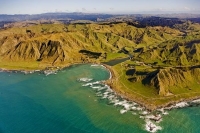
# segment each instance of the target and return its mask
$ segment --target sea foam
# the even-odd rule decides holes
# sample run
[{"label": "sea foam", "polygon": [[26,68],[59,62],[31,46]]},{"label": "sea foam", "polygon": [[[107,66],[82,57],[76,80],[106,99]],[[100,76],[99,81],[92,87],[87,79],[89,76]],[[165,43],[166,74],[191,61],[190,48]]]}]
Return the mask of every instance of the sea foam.
[{"label": "sea foam", "polygon": [[145,130],[147,130],[149,132],[157,132],[157,131],[162,129],[159,125],[159,124],[162,120],[162,116],[164,112],[165,113],[164,109],[161,111],[157,111],[157,114],[155,115],[152,113],[148,111],[143,107],[136,103],[131,101],[129,101],[116,94],[109,86],[102,83],[104,82],[98,81],[91,82],[92,80],[85,83],[85,80],[78,80],[82,82],[83,82],[82,86],[87,86],[91,88],[96,92],[96,96],[100,97],[100,99],[103,99],[108,101],[108,104],[110,104],[116,107],[116,108],[120,108],[119,113],[122,114],[123,114],[130,111],[133,115],[137,115],[141,117],[140,118],[145,120],[146,124],[145,125]]},{"label": "sea foam", "polygon": [[78,81],[88,82],[94,79],[90,78],[83,77],[83,78],[78,79]]},{"label": "sea foam", "polygon": [[200,99],[195,99],[197,100],[193,100],[192,103],[199,103],[200,105]]},{"label": "sea foam", "polygon": [[158,130],[162,130],[163,129],[159,126],[158,126],[151,121],[147,120],[144,122],[146,122],[145,129],[150,132],[154,133],[158,131]]}]

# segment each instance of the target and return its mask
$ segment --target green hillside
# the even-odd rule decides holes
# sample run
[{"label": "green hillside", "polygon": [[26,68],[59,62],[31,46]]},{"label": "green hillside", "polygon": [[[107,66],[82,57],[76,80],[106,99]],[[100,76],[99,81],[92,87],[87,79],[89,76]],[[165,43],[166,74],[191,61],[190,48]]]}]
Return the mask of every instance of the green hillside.
[{"label": "green hillside", "polygon": [[157,26],[153,27],[147,26],[144,28],[138,28],[126,23],[119,23],[115,24],[111,23],[71,24],[66,25],[62,24],[47,24],[35,25],[27,27],[15,27],[0,30],[0,68],[11,69],[29,70],[30,69],[43,69],[47,67],[62,67],[76,63],[84,63],[91,62],[96,63],[107,62],[123,58],[131,57],[131,60],[127,60],[121,63],[111,67],[116,78],[110,85],[116,87],[116,91],[129,98],[141,103],[145,103],[145,106],[151,109],[164,104],[168,104],[172,101],[179,101],[182,99],[188,99],[200,96],[199,82],[200,80],[200,72],[199,67],[200,63],[200,25],[188,21],[183,24],[176,24],[173,28]]},{"label": "green hillside", "polygon": [[100,56],[94,61],[98,61],[107,58],[103,57],[105,53],[109,54],[118,53],[122,48],[127,47],[133,49],[140,47],[153,46],[182,35],[183,33],[178,30],[167,28],[169,27],[157,27],[137,28],[132,26],[125,23],[120,23],[118,24],[72,24],[68,25],[58,24],[45,24],[19,28],[15,27],[7,29],[2,29],[0,32],[0,43],[1,67],[4,63],[8,63],[11,61],[25,61],[34,62],[36,61],[41,64],[46,63],[54,65],[62,65],[67,63],[84,61],[86,60],[92,62],[93,58],[88,57],[78,51],[85,50],[93,52],[102,53],[102,56]]}]

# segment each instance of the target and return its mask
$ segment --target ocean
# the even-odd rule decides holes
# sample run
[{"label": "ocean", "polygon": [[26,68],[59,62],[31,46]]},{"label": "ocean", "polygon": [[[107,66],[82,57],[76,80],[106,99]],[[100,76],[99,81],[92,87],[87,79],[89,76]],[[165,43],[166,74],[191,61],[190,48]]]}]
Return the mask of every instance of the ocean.
[{"label": "ocean", "polygon": [[[104,67],[100,65],[83,64],[81,65],[72,65],[72,66],[48,75],[41,72],[36,72],[29,74],[15,71],[9,72],[0,71],[0,133],[146,133],[150,132],[167,133],[196,133],[200,132],[200,107],[198,106],[180,108],[176,108],[169,111],[167,110],[161,110],[151,113],[147,111],[142,107],[136,103],[128,101],[117,95],[109,86],[106,85],[101,82],[110,78],[110,72]],[[158,118],[160,120],[154,120]]]}]

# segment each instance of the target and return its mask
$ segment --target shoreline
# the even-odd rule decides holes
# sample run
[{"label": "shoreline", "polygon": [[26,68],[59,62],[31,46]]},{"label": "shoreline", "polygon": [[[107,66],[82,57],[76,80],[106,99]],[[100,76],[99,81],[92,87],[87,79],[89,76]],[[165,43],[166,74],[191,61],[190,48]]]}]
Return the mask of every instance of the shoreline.
[{"label": "shoreline", "polygon": [[[89,64],[95,64],[104,66],[108,71],[109,71],[110,75],[109,79],[105,80],[104,83],[106,84],[121,97],[129,101],[135,102],[136,103],[150,111],[153,111],[164,108],[169,109],[171,109],[171,107],[182,102],[187,102],[185,103],[191,102],[195,100],[200,100],[200,96],[196,96],[184,99],[184,98],[168,102],[159,105],[155,105],[147,103],[148,101],[142,98],[135,96],[132,95],[120,89],[122,86],[118,80],[117,75],[119,74],[110,66],[102,63],[92,62],[78,62],[74,63],[68,63],[62,66],[53,66],[44,68],[32,69],[12,69],[0,68],[0,72],[21,72],[25,74],[28,74],[36,72],[42,72],[46,75],[48,75],[56,72],[63,69],[70,67],[74,65]],[[47,71],[47,73],[44,72]],[[49,74],[48,72],[49,70]]]},{"label": "shoreline", "polygon": [[[112,90],[114,90],[117,94],[118,95],[127,100],[132,101],[137,103],[143,107],[144,107],[148,110],[150,111],[154,111],[160,109],[164,109],[162,108],[167,109],[169,110],[175,107],[172,107],[178,104],[183,102],[187,103],[191,103],[196,100],[200,100],[200,96],[196,96],[183,99],[185,98],[183,98],[172,101],[167,102],[163,104],[158,105],[148,104],[146,100],[141,98],[138,98],[136,95],[133,99],[133,96],[129,94],[128,93],[123,91],[120,89],[122,86],[118,80],[117,76],[115,76],[119,74],[112,69],[114,68],[110,68],[112,67],[105,64],[101,64],[109,70],[111,74],[112,74],[110,79],[106,80],[105,83],[110,86]],[[167,96],[166,98],[168,98]],[[188,106],[190,106],[189,104]]]},{"label": "shoreline", "polygon": [[[123,98],[127,99],[127,100],[135,102],[144,107],[148,110],[149,110],[153,111],[154,109],[153,110],[147,106],[147,105],[143,103],[143,101],[138,100],[131,98],[130,97],[128,93],[124,92],[121,91],[123,90],[117,89],[121,87],[121,86],[118,81],[116,74],[117,74],[111,67],[105,64],[101,64],[107,68],[105,69],[108,69],[112,75],[111,78],[105,81],[105,84],[109,85],[111,89],[113,89],[117,94]],[[157,107],[155,110],[158,109]]]},{"label": "shoreline", "polygon": [[36,68],[31,68],[31,69],[27,67],[27,69],[26,69],[22,67],[21,67],[14,69],[4,68],[0,68],[0,73],[1,71],[6,72],[22,72],[26,74],[35,72],[44,71],[50,70],[55,71],[64,69],[70,67],[74,65],[78,65],[91,63],[96,64],[93,62],[76,62],[72,63],[66,63],[65,65],[53,66],[40,67]]}]

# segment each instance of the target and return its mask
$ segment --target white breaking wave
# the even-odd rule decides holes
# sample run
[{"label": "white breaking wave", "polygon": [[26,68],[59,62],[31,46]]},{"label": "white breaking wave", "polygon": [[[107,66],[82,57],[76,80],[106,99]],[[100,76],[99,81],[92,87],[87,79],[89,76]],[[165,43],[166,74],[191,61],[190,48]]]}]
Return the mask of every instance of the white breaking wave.
[{"label": "white breaking wave", "polygon": [[175,107],[182,108],[190,105],[186,102],[179,102],[181,103],[177,103],[175,106]]},{"label": "white breaking wave", "polygon": [[145,115],[149,114],[149,112],[148,111],[144,111],[140,114]]},{"label": "white breaking wave", "polygon": [[162,130],[163,129],[159,126],[158,126],[151,121],[147,120],[144,122],[146,122],[145,129],[150,132],[154,133],[158,131],[158,130]]},{"label": "white breaking wave", "polygon": [[97,82],[88,83],[81,85],[84,86],[90,86],[90,87],[95,84],[100,84],[100,81],[95,81]]},{"label": "white breaking wave", "polygon": [[78,79],[78,81],[88,82],[94,79],[90,78],[87,78],[85,77],[83,78]]},{"label": "white breaking wave", "polygon": [[198,100],[193,100],[192,103],[200,103],[200,99],[196,99]]},{"label": "white breaking wave", "polygon": [[166,107],[163,109],[170,110],[174,108],[181,108],[188,107],[190,105],[186,102],[178,102],[180,103],[176,103],[175,105],[168,106],[170,107]]},{"label": "white breaking wave", "polygon": [[109,70],[109,76],[110,74],[109,81],[112,77],[112,74]]},{"label": "white breaking wave", "polygon": [[91,86],[91,88],[96,89],[98,89],[102,87],[100,86]]},{"label": "white breaking wave", "polygon": [[91,67],[98,67],[107,68],[103,65],[97,64],[92,64]]},{"label": "white breaking wave", "polygon": [[159,111],[164,115],[168,115],[169,113],[168,112],[163,109],[165,108],[160,108],[162,109],[156,109]]},{"label": "white breaking wave", "polygon": [[51,74],[57,74],[57,70],[46,70],[45,69],[44,74],[47,76]]},{"label": "white breaking wave", "polygon": [[91,67],[101,66],[99,64],[92,64]]},{"label": "white breaking wave", "polygon": [[[100,97],[102,99],[108,100],[108,103],[113,105],[114,106],[121,108],[119,112],[121,114],[123,114],[129,111],[131,111],[133,115],[137,115],[141,117],[140,118],[145,120],[146,124],[145,125],[145,130],[149,132],[158,132],[156,131],[163,129],[158,125],[162,120],[162,116],[164,113],[168,114],[163,110],[165,109],[156,112],[158,113],[155,115],[152,113],[148,111],[143,107],[136,103],[131,101],[129,101],[117,95],[110,87],[110,86],[104,84],[100,81],[95,81],[97,82],[89,82],[82,85],[82,86],[86,86],[90,87],[96,92],[96,96]],[[82,82],[84,82],[83,80]]]},{"label": "white breaking wave", "polygon": [[124,109],[122,109],[121,108],[120,113],[123,114],[128,111]]}]

